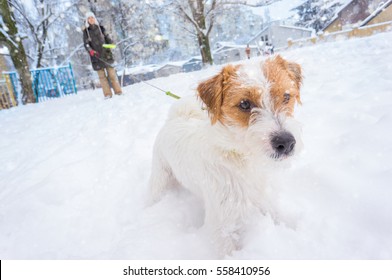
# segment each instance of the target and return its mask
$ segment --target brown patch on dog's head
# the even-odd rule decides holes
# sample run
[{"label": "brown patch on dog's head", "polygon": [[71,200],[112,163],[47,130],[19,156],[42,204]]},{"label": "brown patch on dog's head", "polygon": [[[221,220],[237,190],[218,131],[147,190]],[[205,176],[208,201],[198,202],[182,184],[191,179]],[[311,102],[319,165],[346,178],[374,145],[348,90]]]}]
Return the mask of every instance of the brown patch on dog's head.
[{"label": "brown patch on dog's head", "polygon": [[279,55],[275,57],[267,59],[263,64],[254,66],[246,65],[227,65],[215,76],[199,84],[197,89],[199,96],[206,106],[211,119],[211,123],[214,124],[218,121],[223,124],[244,127],[249,126],[253,107],[263,109],[263,106],[270,106],[263,101],[264,95],[269,93],[269,99],[272,100],[270,109],[274,112],[281,112],[291,116],[294,110],[295,102],[300,103],[300,89],[302,81],[302,74],[300,65],[296,63],[286,61]]},{"label": "brown patch on dog's head", "polygon": [[219,74],[199,84],[197,89],[200,97],[207,107],[207,109],[211,119],[211,123],[214,124],[218,121],[224,124],[234,124],[243,127],[248,126],[252,107],[261,107],[261,97],[262,91],[258,85],[250,83],[248,84],[239,75],[238,71],[243,66],[239,65],[235,66],[229,65],[223,68]]},{"label": "brown patch on dog's head", "polygon": [[276,111],[285,112],[289,115],[293,114],[295,102],[301,104],[300,95],[300,89],[302,82],[302,71],[300,65],[296,63],[287,61],[279,55],[277,56],[266,60],[263,67],[264,74],[269,82],[270,84],[270,93],[274,104],[274,108]]}]

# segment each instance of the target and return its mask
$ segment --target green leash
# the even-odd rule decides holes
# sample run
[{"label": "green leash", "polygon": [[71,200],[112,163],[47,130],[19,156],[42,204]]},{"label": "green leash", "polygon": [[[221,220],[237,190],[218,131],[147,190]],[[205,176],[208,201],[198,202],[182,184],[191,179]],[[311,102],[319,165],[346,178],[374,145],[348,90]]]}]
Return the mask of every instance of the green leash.
[{"label": "green leash", "polygon": [[174,94],[169,91],[164,92],[166,93],[166,95],[170,96],[176,99],[180,99],[180,97]]}]

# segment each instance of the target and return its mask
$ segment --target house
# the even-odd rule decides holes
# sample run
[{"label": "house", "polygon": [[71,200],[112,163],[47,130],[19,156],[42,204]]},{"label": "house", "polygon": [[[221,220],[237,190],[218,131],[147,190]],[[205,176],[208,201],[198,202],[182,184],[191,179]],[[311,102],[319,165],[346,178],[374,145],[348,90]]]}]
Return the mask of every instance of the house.
[{"label": "house", "polygon": [[390,0],[383,2],[379,3],[378,7],[365,19],[361,22],[360,26],[364,26],[376,24],[380,24],[380,23],[392,21],[392,0]]},{"label": "house", "polygon": [[[217,64],[224,64],[230,62],[242,60],[247,58],[245,50],[247,46],[245,45],[237,45],[233,43],[229,42],[220,42],[215,45],[218,48],[213,51],[213,55],[214,63]],[[251,52],[251,56],[256,56],[259,54],[257,45],[250,45]]]},{"label": "house", "polygon": [[213,52],[213,59],[215,64],[222,64],[230,62],[235,61],[241,60],[241,55],[239,47],[232,42],[220,42],[215,44],[216,49]]},{"label": "house", "polygon": [[171,62],[169,63],[168,63],[155,70],[155,76],[158,77],[165,77],[170,76],[170,75],[179,73],[183,71],[182,64],[183,66],[183,62]]},{"label": "house", "polygon": [[117,75],[119,78],[121,85],[124,86],[130,85],[136,83],[147,80],[150,80],[156,78],[156,72],[155,72],[159,67],[156,65],[144,65],[140,66],[137,66],[117,71]]},{"label": "house", "polygon": [[203,65],[202,62],[201,58],[197,57],[193,57],[182,65],[183,72],[190,72],[194,71],[201,70]]},{"label": "house", "polygon": [[268,45],[272,45],[277,49],[286,47],[288,39],[294,40],[298,39],[312,37],[313,29],[298,27],[293,25],[287,21],[280,21],[273,21],[268,24],[258,33],[248,41],[248,44],[252,44],[258,46],[260,53],[263,53],[263,49]]},{"label": "house", "polygon": [[[361,23],[379,9],[379,7],[388,4],[384,2],[389,2],[391,1],[375,0],[353,0],[342,6],[333,19],[324,27],[323,32],[331,33],[344,30],[350,29],[361,26]],[[384,12],[383,15],[388,15],[388,12]],[[389,11],[389,18],[391,18],[391,14]],[[379,11],[382,12],[382,10]]]}]

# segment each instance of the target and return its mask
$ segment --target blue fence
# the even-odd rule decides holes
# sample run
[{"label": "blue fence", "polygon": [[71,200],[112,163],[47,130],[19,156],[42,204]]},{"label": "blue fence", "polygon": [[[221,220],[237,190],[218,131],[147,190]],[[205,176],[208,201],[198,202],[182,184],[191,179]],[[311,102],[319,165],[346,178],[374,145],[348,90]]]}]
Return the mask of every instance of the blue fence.
[{"label": "blue fence", "polygon": [[[71,64],[61,67],[51,68],[43,68],[31,70],[32,84],[33,90],[36,97],[37,102],[43,101],[51,98],[55,98],[60,97],[71,94],[77,94],[77,90],[72,68]],[[19,101],[20,91],[18,85],[18,80],[16,72],[2,72],[5,79],[10,81],[14,90],[14,94]]]}]

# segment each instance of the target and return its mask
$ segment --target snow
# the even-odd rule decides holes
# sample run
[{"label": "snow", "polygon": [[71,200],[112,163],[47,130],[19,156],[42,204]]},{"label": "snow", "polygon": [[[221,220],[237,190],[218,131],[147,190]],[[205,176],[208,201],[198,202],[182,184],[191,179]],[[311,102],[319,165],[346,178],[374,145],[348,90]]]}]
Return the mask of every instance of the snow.
[{"label": "snow", "polygon": [[0,29],[1,34],[5,37],[7,41],[11,43],[16,47],[19,45],[11,38],[11,36],[7,33],[8,31],[8,27],[4,26],[1,28]]},{"label": "snow", "polygon": [[[93,91],[82,91],[75,95],[40,103],[0,111],[0,259],[212,259],[218,258],[201,227],[203,220],[203,205],[187,191],[171,192],[159,203],[151,206],[147,205],[147,185],[150,169],[154,139],[165,120],[169,106],[178,101],[143,83],[139,83],[124,88],[124,95],[105,101],[100,89]],[[296,61],[302,65],[305,76],[302,94],[303,105],[296,108],[296,117],[303,125],[304,150],[278,177],[271,181],[267,189],[281,223],[274,223],[270,216],[260,215],[246,232],[242,249],[227,258],[242,259],[392,259],[391,183],[392,179],[392,130],[392,82],[390,78],[392,55],[390,48],[392,32],[365,38],[323,44],[281,52],[285,58]],[[193,94],[198,82],[216,73],[221,66],[215,66],[199,72],[183,73],[149,81],[149,83],[182,96]],[[257,63],[261,58],[254,58],[248,63]]]},{"label": "snow", "polygon": [[4,47],[0,47],[0,55],[9,55],[9,51],[8,48],[3,46]]},{"label": "snow", "polygon": [[[128,75],[135,75],[143,73],[152,72],[163,66],[161,65],[149,64],[151,65],[145,65],[135,66],[130,68],[126,68],[125,70],[125,74]],[[118,76],[119,75],[122,75],[124,70],[119,70],[121,71],[117,71]]]},{"label": "snow", "polygon": [[282,20],[287,19],[294,15],[295,15],[296,12],[291,9],[293,9],[305,2],[307,1],[305,0],[286,0],[282,1],[278,1],[268,6],[265,6],[256,8],[252,8],[252,11],[256,14],[261,16],[265,16],[266,9],[267,11],[268,9],[268,14],[272,21],[273,20]]}]

